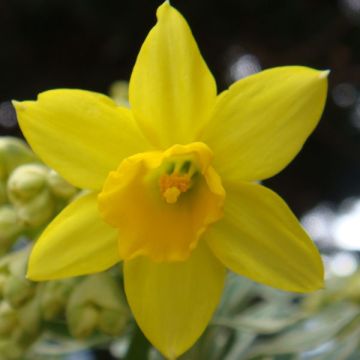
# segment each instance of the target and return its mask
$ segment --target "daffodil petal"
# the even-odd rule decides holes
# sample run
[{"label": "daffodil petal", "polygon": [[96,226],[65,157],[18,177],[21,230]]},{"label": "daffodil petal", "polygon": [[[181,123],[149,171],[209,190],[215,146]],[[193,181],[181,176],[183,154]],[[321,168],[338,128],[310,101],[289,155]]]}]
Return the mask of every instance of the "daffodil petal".
[{"label": "daffodil petal", "polygon": [[309,68],[297,66],[290,66],[270,69],[240,80],[219,96],[212,118],[207,124],[201,137],[201,141],[206,142],[216,155],[214,159],[214,166],[223,178],[229,180],[256,180],[268,178],[282,170],[298,153],[306,140],[317,124],[322,113],[326,98],[327,88],[327,71],[320,72]]},{"label": "daffodil petal", "polygon": [[161,351],[167,358],[174,359],[188,349],[200,336],[205,329],[220,299],[223,288],[225,269],[217,259],[212,255],[205,243],[199,245],[187,261],[171,263],[156,263],[145,257],[141,257],[125,262],[124,268],[125,282],[125,289],[128,301],[137,322],[145,335],[155,347]]},{"label": "daffodil petal", "polygon": [[82,90],[59,89],[45,92],[39,95],[37,101],[14,102],[19,123],[24,135],[36,154],[47,164],[56,170],[72,184],[81,188],[100,189],[109,171],[117,167],[122,159],[140,151],[148,150],[149,146],[141,133],[132,117],[130,110],[118,107],[112,100],[104,95]]},{"label": "daffodil petal", "polygon": [[208,68],[201,55],[188,25],[182,15],[167,2],[158,8],[157,15],[158,21],[156,25],[150,32],[142,46],[132,73],[129,88],[129,98],[132,109],[140,126],[155,146],[164,149],[176,143],[185,144],[194,141],[198,128],[207,120],[216,100],[216,84]]},{"label": "daffodil petal", "polygon": [[295,217],[282,199],[272,191],[260,185],[243,183],[238,185],[231,185],[226,187],[227,195],[225,206],[225,217],[210,228],[205,236],[208,243],[213,252],[223,263],[227,267],[238,274],[243,275],[253,280],[282,290],[298,292],[307,292],[316,290],[323,287],[323,266],[318,250],[302,228]]},{"label": "daffodil petal", "polygon": [[99,215],[95,193],[82,196],[73,202],[61,212],[45,230],[35,244],[32,250],[29,261],[27,277],[33,280],[49,280],[75,276],[103,271],[112,266],[119,261],[117,245],[118,237],[118,232],[103,222]]}]

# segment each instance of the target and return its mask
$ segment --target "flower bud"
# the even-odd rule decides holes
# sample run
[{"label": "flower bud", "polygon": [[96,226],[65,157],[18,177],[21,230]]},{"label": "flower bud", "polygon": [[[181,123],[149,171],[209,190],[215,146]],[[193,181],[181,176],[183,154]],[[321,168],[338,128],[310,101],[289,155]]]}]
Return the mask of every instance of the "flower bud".
[{"label": "flower bud", "polygon": [[[92,332],[96,328],[111,335],[117,335],[122,332],[127,322],[128,316],[127,310],[123,301],[121,292],[119,286],[113,278],[107,273],[101,273],[89,276],[76,286],[74,290],[71,294],[68,302],[66,312],[70,327],[82,329],[81,324],[77,324],[81,317],[88,313],[89,319],[87,323],[93,325]],[[87,325],[88,333],[91,333],[89,325]],[[82,330],[83,334],[86,331]],[[96,311],[97,316],[94,315]],[[81,310],[85,308],[87,310]]]},{"label": "flower bud", "polygon": [[49,190],[45,189],[30,201],[27,203],[22,205],[18,205],[16,208],[18,212],[19,217],[24,224],[32,228],[35,228],[43,225],[50,221],[54,214],[55,210],[55,205],[54,200]]},{"label": "flower bud", "polygon": [[4,298],[3,297],[3,292],[5,284],[8,278],[8,274],[4,273],[0,273],[0,299]]},{"label": "flower bud", "polygon": [[5,276],[3,287],[3,295],[8,301],[12,306],[17,307],[21,305],[25,302],[32,297],[35,285],[36,284],[26,280],[25,276],[30,248],[28,247],[12,253],[3,258],[1,264],[0,269],[1,273]]},{"label": "flower bud", "polygon": [[26,164],[16,168],[11,174],[8,180],[7,188],[10,201],[15,204],[23,204],[27,202],[31,199],[35,197],[46,187],[47,183],[46,182],[49,169],[44,166],[39,164]]},{"label": "flower bud", "polygon": [[45,320],[49,321],[54,319],[58,316],[64,311],[67,301],[76,281],[73,277],[69,279],[55,281],[51,281],[41,284],[43,285],[40,290],[40,303],[42,315]]},{"label": "flower bud", "polygon": [[10,275],[18,277],[25,280],[25,276],[27,268],[28,258],[30,250],[30,247],[27,247],[15,252],[14,252],[8,257],[4,268],[3,269],[0,265],[0,269],[7,271],[11,274]]},{"label": "flower bud", "polygon": [[129,313],[125,307],[121,309],[115,310],[103,309],[100,314],[98,328],[103,332],[111,336],[117,336],[121,335],[124,331],[128,322],[129,318]]},{"label": "flower bud", "polygon": [[24,345],[27,345],[32,341],[28,342],[38,335],[41,329],[42,324],[40,307],[39,298],[35,296],[30,300],[23,306],[21,308],[17,309],[19,326],[17,327],[22,329],[22,333],[24,334],[24,339],[21,333],[17,333],[17,340]]},{"label": "flower bud", "polygon": [[128,95],[129,85],[127,81],[115,81],[110,87],[109,92],[110,96],[117,104],[122,106],[129,107]]},{"label": "flower bud", "polygon": [[18,360],[23,359],[24,349],[19,346],[15,341],[9,338],[4,338],[6,339],[0,339],[0,360]]},{"label": "flower bud", "polygon": [[6,188],[6,184],[4,180],[0,180],[0,205],[5,204],[7,201]]},{"label": "flower bud", "polygon": [[69,199],[76,194],[77,190],[75,187],[70,184],[65,180],[55,171],[54,170],[50,170],[49,174],[48,172],[47,180],[51,190],[55,196],[64,199],[68,200]]},{"label": "flower bud", "polygon": [[18,277],[11,274],[7,279],[4,285],[3,292],[4,299],[15,308],[17,308],[24,304],[28,300],[34,295],[35,289],[34,284],[24,278]]},{"label": "flower bud", "polygon": [[3,244],[6,246],[21,232],[23,227],[18,217],[16,210],[12,206],[8,205],[4,205],[0,207],[0,248]]},{"label": "flower bud", "polygon": [[45,224],[52,218],[55,212],[55,200],[49,188],[48,181],[49,169],[42,165],[38,164],[25,164],[15,169],[10,175],[7,186],[7,191],[9,199],[16,209],[19,217],[23,224],[32,228],[36,228]]},{"label": "flower bud", "polygon": [[17,314],[15,310],[5,301],[0,302],[0,336],[7,335],[9,335],[12,331],[17,325],[18,321],[17,318]]},{"label": "flower bud", "polygon": [[69,328],[71,335],[77,338],[83,338],[87,337],[92,334],[95,330],[97,326],[99,317],[99,312],[98,308],[94,305],[89,303],[72,307],[69,308],[67,312],[67,319]]},{"label": "flower bud", "polygon": [[0,137],[0,179],[4,180],[14,169],[20,165],[31,162],[35,162],[37,161],[35,156],[28,147],[25,142],[20,139],[12,137]]}]

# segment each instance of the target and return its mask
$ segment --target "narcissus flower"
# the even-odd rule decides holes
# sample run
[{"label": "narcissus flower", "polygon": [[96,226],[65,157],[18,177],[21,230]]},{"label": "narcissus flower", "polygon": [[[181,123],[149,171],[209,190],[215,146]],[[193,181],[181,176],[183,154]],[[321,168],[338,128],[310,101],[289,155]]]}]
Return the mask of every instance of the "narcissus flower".
[{"label": "narcissus flower", "polygon": [[318,251],[282,199],[258,182],[279,172],[296,156],[321,116],[327,93],[327,73],[304,67],[293,66],[270,69],[236,82],[226,91],[217,95],[216,84],[201,55],[185,19],[166,1],[157,11],[158,22],[150,32],[141,48],[131,77],[129,91],[130,109],[118,106],[106,96],[87,91],[63,89],[44,92],[34,101],[14,102],[21,128],[34,151],[73,185],[91,191],[68,206],[48,227],[36,242],[30,257],[28,277],[34,280],[54,279],[103,271],[120,261],[124,262],[125,291],[134,316],[145,335],[167,358],[174,358],[188,349],[203,332],[220,300],[227,268],[252,280],[283,290],[299,292],[312,291],[323,287],[323,267]]}]

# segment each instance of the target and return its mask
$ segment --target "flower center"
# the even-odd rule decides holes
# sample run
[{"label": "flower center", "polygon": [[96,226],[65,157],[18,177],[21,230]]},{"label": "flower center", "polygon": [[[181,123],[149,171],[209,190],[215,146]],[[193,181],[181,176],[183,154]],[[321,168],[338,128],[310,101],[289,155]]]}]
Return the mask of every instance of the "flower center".
[{"label": "flower center", "polygon": [[185,145],[175,145],[164,151],[155,151],[136,154],[122,161],[117,170],[110,173],[98,198],[99,209],[103,219],[110,225],[119,229],[119,254],[121,259],[129,260],[141,255],[150,257],[153,261],[168,262],[183,261],[189,257],[207,227],[222,218],[225,195],[220,178],[211,164],[212,156],[211,150],[203,143],[198,142]]},{"label": "flower center", "polygon": [[172,204],[176,203],[181,193],[186,192],[190,187],[190,179],[188,175],[181,175],[174,173],[170,175],[166,174],[160,177],[160,186],[161,192],[163,197],[167,203]]},{"label": "flower center", "polygon": [[193,162],[194,161],[186,160],[184,161],[178,161],[172,162],[168,165],[166,173],[160,176],[159,183],[161,195],[168,204],[175,204],[181,194],[186,192],[192,187],[193,183],[192,178],[197,172],[196,168]]}]

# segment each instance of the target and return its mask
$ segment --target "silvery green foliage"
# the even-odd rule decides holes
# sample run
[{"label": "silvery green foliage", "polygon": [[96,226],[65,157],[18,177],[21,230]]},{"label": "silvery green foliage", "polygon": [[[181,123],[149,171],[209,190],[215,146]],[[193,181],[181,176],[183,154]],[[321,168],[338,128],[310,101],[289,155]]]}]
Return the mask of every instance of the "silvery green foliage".
[{"label": "silvery green foliage", "polygon": [[[360,358],[360,308],[359,304],[360,294],[360,272],[346,278],[335,278],[328,281],[326,290],[321,291],[308,295],[301,295],[282,292],[254,283],[244,278],[229,274],[225,291],[221,305],[214,317],[212,322],[200,339],[191,350],[178,359],[183,360],[337,360],[355,360]],[[130,347],[145,349],[140,356],[124,355],[120,352],[118,358],[134,360],[138,359],[165,360],[161,355],[140,337],[134,340],[136,336],[129,338]]]},{"label": "silvery green foliage", "polygon": [[182,360],[206,359],[213,360],[315,360],[351,360],[360,358],[360,307],[358,301],[360,297],[359,285],[360,281],[360,272],[345,279],[333,279],[328,282],[328,288],[308,296],[286,293],[255,284],[246,279],[230,274],[222,305],[213,320],[212,324],[192,351],[182,357]]}]

